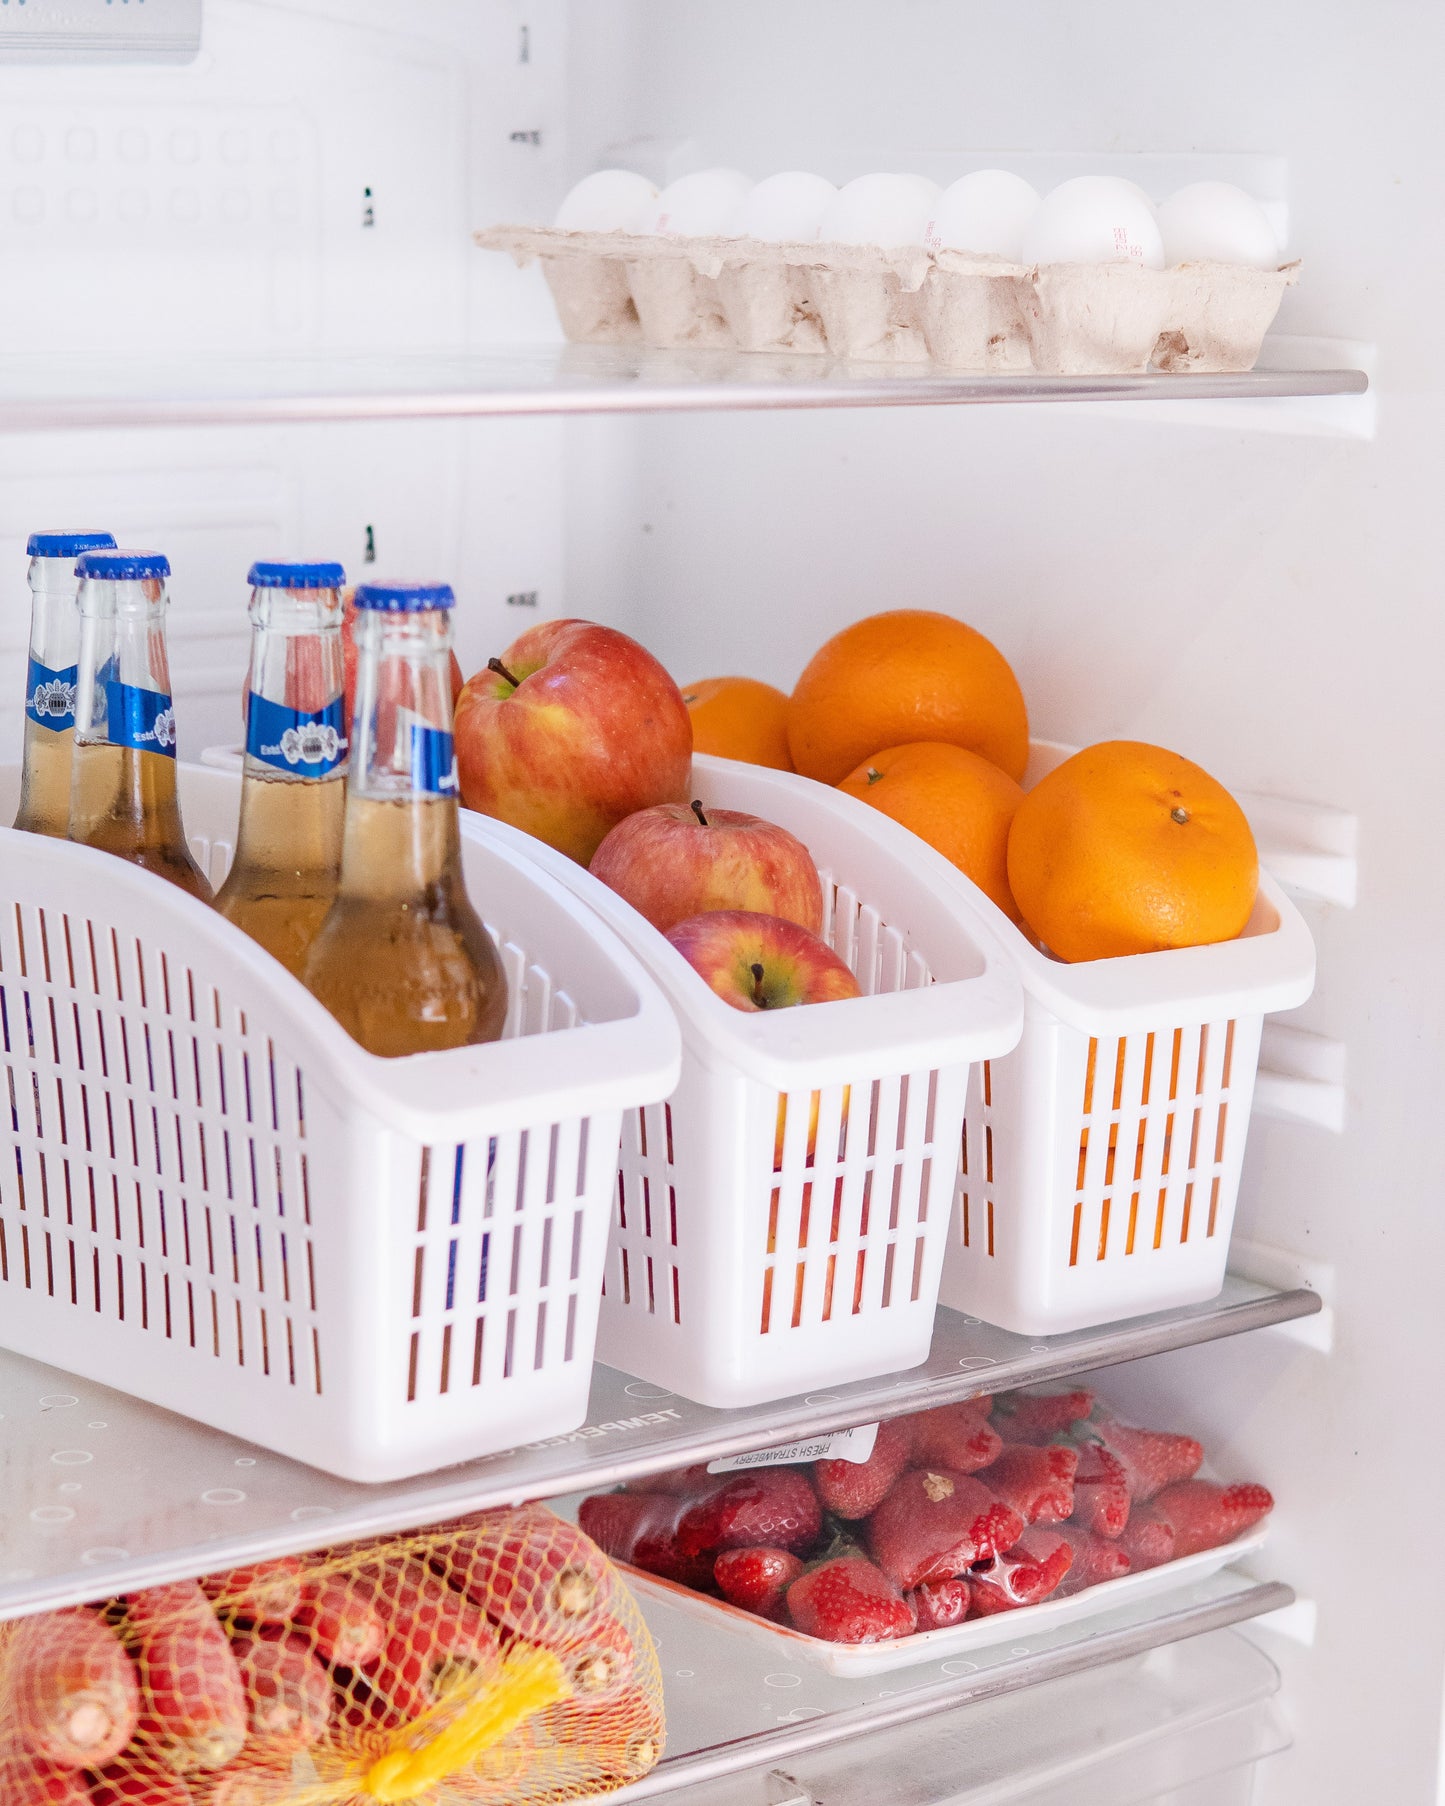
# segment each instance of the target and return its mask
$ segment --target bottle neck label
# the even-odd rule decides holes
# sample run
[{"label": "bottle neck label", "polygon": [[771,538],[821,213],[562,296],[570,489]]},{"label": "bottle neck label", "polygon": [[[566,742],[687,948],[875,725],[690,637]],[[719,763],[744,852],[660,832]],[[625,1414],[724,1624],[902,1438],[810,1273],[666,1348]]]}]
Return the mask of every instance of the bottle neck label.
[{"label": "bottle neck label", "polygon": [[410,727],[412,786],[414,792],[420,794],[456,797],[457,783],[453,736],[449,731],[413,722]]},{"label": "bottle neck label", "polygon": [[328,777],[345,763],[349,746],[343,730],[343,702],[339,696],[318,711],[291,709],[251,690],[248,703],[247,756],[288,774],[313,780]]},{"label": "bottle neck label", "polygon": [[28,667],[25,712],[28,720],[50,731],[60,732],[73,728],[77,690],[78,667],[74,665],[54,670],[31,656]]},{"label": "bottle neck label", "polygon": [[174,759],[176,755],[176,734],[172,698],[169,694],[111,680],[105,683],[107,720],[105,738],[109,744],[158,754]]}]

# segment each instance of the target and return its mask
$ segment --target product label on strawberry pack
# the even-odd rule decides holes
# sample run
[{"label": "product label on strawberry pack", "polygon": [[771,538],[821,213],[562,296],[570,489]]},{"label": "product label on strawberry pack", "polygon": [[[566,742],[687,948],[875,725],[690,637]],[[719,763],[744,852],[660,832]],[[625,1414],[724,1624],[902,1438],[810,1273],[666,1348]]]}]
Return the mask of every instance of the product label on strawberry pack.
[{"label": "product label on strawberry pack", "polygon": [[858,1464],[865,1462],[872,1454],[879,1426],[874,1423],[842,1431],[830,1433],[765,1450],[752,1451],[732,1457],[721,1458],[708,1464],[707,1471],[712,1474],[819,1460],[842,1460]]},{"label": "product label on strawberry pack", "polygon": [[153,752],[174,759],[176,755],[176,735],[172,697],[168,694],[111,680],[105,683],[107,720],[106,737],[111,745]]}]

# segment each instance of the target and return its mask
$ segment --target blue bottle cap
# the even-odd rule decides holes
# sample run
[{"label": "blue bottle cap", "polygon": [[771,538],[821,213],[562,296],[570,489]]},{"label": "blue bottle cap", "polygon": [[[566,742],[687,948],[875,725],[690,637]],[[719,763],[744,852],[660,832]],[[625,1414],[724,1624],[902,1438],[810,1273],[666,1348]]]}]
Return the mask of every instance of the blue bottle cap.
[{"label": "blue bottle cap", "polygon": [[248,582],[252,588],[315,589],[339,589],[345,585],[345,570],[339,562],[297,562],[261,560],[254,562],[248,574]]},{"label": "blue bottle cap", "polygon": [[157,551],[96,550],[84,552],[77,560],[74,573],[78,578],[119,581],[170,577],[170,567],[167,557]]},{"label": "blue bottle cap", "polygon": [[453,608],[455,599],[452,587],[444,583],[399,583],[369,582],[357,586],[353,595],[356,608],[393,612],[415,612]]},{"label": "blue bottle cap", "polygon": [[116,541],[111,533],[96,531],[50,530],[31,533],[27,542],[27,554],[32,557],[73,557],[92,549],[114,548]]}]

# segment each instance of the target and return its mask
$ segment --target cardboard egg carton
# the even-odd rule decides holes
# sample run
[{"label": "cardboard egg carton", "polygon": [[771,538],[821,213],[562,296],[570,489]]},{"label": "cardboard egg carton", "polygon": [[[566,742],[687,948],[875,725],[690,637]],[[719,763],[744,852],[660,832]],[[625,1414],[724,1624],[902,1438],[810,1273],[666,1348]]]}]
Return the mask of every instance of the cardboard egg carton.
[{"label": "cardboard egg carton", "polygon": [[1269,272],[1215,263],[1186,264],[1158,272],[1127,264],[1025,266],[955,251],[768,242],[750,239],[687,238],[501,225],[475,234],[478,245],[510,254],[519,265],[540,261],[568,340],[584,343],[640,343],[665,349],[722,348],[819,355],[984,372],[1094,375],[1164,371],[1231,372],[1251,370],[1298,263]]}]

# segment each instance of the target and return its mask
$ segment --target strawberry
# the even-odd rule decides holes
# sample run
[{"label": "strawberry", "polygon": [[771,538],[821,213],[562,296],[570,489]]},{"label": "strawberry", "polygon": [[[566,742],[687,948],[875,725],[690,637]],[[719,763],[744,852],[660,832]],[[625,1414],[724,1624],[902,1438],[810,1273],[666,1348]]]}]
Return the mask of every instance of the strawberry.
[{"label": "strawberry", "polygon": [[714,1578],[723,1597],[735,1605],[765,1617],[775,1617],[781,1609],[784,1593],[803,1570],[803,1562],[793,1553],[773,1548],[757,1547],[727,1550],[718,1555],[714,1564]]},{"label": "strawberry", "polygon": [[814,1465],[813,1476],[823,1508],[842,1518],[852,1520],[864,1518],[874,1510],[908,1464],[912,1446],[912,1418],[880,1422],[874,1448],[865,1462],[857,1463],[836,1459],[819,1460]]},{"label": "strawberry", "polygon": [[695,1590],[709,1593],[713,1591],[713,1552],[705,1551],[693,1556],[684,1556],[676,1546],[674,1525],[670,1519],[667,1525],[639,1536],[632,1559],[635,1565],[649,1573]]},{"label": "strawberry", "polygon": [[962,1575],[944,1580],[922,1584],[905,1596],[916,1612],[916,1629],[921,1633],[937,1629],[950,1628],[964,1621],[968,1615],[972,1596],[969,1581]]},{"label": "strawberry", "polygon": [[1106,1539],[1071,1522],[1056,1526],[1056,1532],[1071,1546],[1074,1560],[1064,1581],[1057,1590],[1061,1597],[1105,1581],[1121,1577],[1131,1571],[1132,1563],[1126,1546],[1132,1526],[1127,1526],[1123,1536],[1115,1540]]},{"label": "strawberry", "polygon": [[869,1519],[869,1538],[874,1557],[887,1577],[905,1591],[929,1581],[949,1578],[965,1571],[973,1562],[988,1558],[1014,1544],[1024,1527],[1023,1518],[976,1480],[965,1475],[936,1470],[914,1470],[904,1474]]},{"label": "strawberry", "polygon": [[1088,1443],[1080,1452],[1074,1479],[1074,1508],[1072,1519],[1075,1524],[1109,1538],[1119,1537],[1128,1521],[1130,1512],[1130,1497],[1122,1462],[1100,1444]]},{"label": "strawberry", "polygon": [[612,1559],[629,1562],[654,1574],[700,1590],[712,1590],[711,1555],[683,1556],[676,1539],[680,1500],[668,1494],[618,1493],[593,1495],[580,1505],[577,1522],[584,1533]]},{"label": "strawberry", "polygon": [[677,1502],[667,1495],[636,1492],[591,1495],[583,1500],[578,1511],[578,1526],[603,1552],[614,1560],[631,1562],[639,1537],[657,1529],[663,1520],[675,1516]]},{"label": "strawberry", "polygon": [[987,1401],[969,1400],[961,1403],[942,1406],[916,1414],[909,1419],[912,1432],[913,1457],[917,1464],[945,1468],[954,1473],[971,1474],[989,1465],[1002,1449],[1002,1438],[987,1420]]},{"label": "strawberry", "polygon": [[804,1572],[787,1590],[787,1607],[797,1629],[807,1635],[830,1641],[855,1644],[894,1639],[912,1634],[916,1621],[913,1607],[880,1569],[862,1555],[845,1555]]},{"label": "strawberry", "polygon": [[1074,1509],[1073,1481],[1079,1460],[1077,1450],[1062,1446],[1036,1447],[1026,1444],[1006,1445],[998,1459],[979,1474],[980,1482],[1023,1517],[1026,1523],[1060,1523],[1071,1516]]},{"label": "strawberry", "polygon": [[1094,1406],[1095,1395],[1086,1388],[1054,1393],[1015,1392],[1001,1396],[994,1403],[995,1426],[1008,1441],[1042,1445],[1070,1429],[1072,1425],[1088,1417]]},{"label": "strawberry", "polygon": [[1124,1478],[1134,1502],[1148,1501],[1169,1484],[1193,1478],[1203,1459],[1202,1445],[1192,1437],[1174,1433],[1134,1428],[1110,1418],[1090,1426],[1090,1432],[1123,1464]]},{"label": "strawberry", "polygon": [[1224,1486],[1205,1480],[1191,1479],[1166,1487],[1152,1502],[1152,1516],[1175,1533],[1175,1559],[1228,1543],[1271,1511],[1274,1502],[1271,1494],[1261,1485],[1244,1483]]},{"label": "strawberry", "polygon": [[985,1616],[1040,1602],[1056,1591],[1072,1566],[1073,1552],[1068,1540],[1053,1530],[1031,1528],[1023,1531],[1015,1547],[974,1568],[970,1574],[973,1616]]},{"label": "strawberry", "polygon": [[1172,1527],[1158,1519],[1150,1505],[1132,1511],[1127,1525],[1117,1543],[1130,1561],[1132,1571],[1142,1572],[1173,1560],[1175,1553],[1176,1534]]},{"label": "strawberry", "polygon": [[705,1462],[649,1475],[623,1483],[623,1490],[632,1492],[663,1493],[685,1496],[710,1489],[716,1482],[716,1477],[709,1473]]},{"label": "strawberry", "polygon": [[821,1511],[817,1495],[805,1470],[780,1466],[731,1476],[718,1488],[686,1509],[677,1523],[677,1550],[686,1558],[733,1548],[766,1546],[797,1554],[806,1552],[816,1543],[821,1529]]}]

